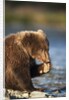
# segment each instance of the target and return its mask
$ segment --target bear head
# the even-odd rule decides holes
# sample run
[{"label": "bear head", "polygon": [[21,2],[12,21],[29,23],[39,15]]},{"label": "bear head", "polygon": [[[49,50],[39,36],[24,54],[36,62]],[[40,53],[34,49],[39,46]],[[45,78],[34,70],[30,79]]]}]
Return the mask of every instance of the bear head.
[{"label": "bear head", "polygon": [[17,37],[18,39],[17,40],[20,45],[21,43],[24,49],[25,46],[25,50],[29,55],[31,57],[34,59],[36,59],[44,63],[45,68],[45,72],[47,72],[46,68],[47,70],[48,68],[48,72],[50,70],[51,66],[51,62],[49,54],[49,43],[48,39],[46,35],[42,30],[37,30],[39,31],[24,31],[17,33]]}]

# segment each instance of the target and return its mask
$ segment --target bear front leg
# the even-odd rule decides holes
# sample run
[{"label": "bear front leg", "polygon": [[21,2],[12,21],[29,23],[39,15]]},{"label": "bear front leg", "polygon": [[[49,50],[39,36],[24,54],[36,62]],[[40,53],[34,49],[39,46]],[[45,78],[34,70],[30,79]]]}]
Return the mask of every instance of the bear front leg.
[{"label": "bear front leg", "polygon": [[34,64],[31,68],[30,71],[32,79],[34,77],[35,77],[39,76],[50,71],[51,68],[49,64],[48,66],[46,63],[45,63],[38,65]]},{"label": "bear front leg", "polygon": [[[25,90],[29,92],[32,91],[36,90],[35,89],[33,86],[31,79],[30,74],[29,68],[25,67],[21,68],[23,67],[19,68],[18,68],[14,70],[15,77],[17,81],[18,85],[18,87],[21,91]],[[17,85],[17,84],[16,83],[16,85]]]}]

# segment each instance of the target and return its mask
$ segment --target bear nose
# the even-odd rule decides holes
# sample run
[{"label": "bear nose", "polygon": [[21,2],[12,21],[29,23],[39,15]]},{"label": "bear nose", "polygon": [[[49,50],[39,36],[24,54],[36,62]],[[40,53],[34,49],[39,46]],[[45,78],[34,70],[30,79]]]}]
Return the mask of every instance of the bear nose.
[{"label": "bear nose", "polygon": [[44,61],[44,63],[49,64],[51,64],[50,60],[48,61]]},{"label": "bear nose", "polygon": [[50,61],[46,61],[46,64],[50,63]]},{"label": "bear nose", "polygon": [[45,54],[45,63],[51,63],[50,60],[51,62],[49,55],[49,53],[47,51]]}]

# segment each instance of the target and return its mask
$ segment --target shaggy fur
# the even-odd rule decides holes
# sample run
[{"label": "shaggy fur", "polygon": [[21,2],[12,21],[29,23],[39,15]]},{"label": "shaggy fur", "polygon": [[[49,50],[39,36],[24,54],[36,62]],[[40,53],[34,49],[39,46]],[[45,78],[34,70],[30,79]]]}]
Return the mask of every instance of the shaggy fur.
[{"label": "shaggy fur", "polygon": [[[37,30],[39,31],[27,31],[19,32],[15,34],[9,35],[10,36],[6,37],[5,42],[5,87],[8,88],[16,90],[21,90],[21,91],[25,90],[30,91],[36,90],[33,86],[31,79],[31,77],[34,77],[41,74],[45,73],[49,71],[51,66],[50,59],[48,51],[49,51],[49,43],[47,37],[43,32],[42,30]],[[43,64],[39,65],[40,66],[36,65],[36,64],[34,59],[38,59],[38,60],[43,62]]]}]

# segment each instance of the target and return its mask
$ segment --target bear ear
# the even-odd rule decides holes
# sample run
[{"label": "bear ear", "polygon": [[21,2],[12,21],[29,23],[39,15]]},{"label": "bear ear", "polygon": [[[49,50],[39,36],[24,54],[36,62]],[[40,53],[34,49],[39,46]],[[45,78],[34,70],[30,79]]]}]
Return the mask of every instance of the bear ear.
[{"label": "bear ear", "polygon": [[37,32],[42,33],[44,33],[43,30],[39,29],[38,28]]},{"label": "bear ear", "polygon": [[42,31],[44,30],[38,29],[37,32],[40,36],[45,38],[46,37],[47,37],[45,33]]}]

